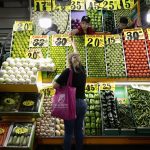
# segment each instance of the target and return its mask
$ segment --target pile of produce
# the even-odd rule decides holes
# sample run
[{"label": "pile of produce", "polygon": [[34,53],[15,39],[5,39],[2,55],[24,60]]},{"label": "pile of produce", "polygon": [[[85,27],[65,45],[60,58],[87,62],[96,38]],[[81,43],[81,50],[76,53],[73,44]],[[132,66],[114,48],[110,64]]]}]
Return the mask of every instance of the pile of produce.
[{"label": "pile of produce", "polygon": [[25,30],[27,31],[18,31],[13,33],[13,38],[12,45],[11,56],[14,58],[26,58],[28,57],[28,53],[29,45],[30,35],[34,34],[33,33],[33,31],[29,31]]},{"label": "pile of produce", "polygon": [[93,29],[97,32],[99,32],[103,31],[102,22],[102,11],[92,9],[88,9],[87,11],[87,15],[91,18],[90,24],[91,24]]},{"label": "pile of produce", "polygon": [[55,121],[55,136],[64,136],[64,121],[65,120],[61,119],[56,118]]},{"label": "pile of produce", "polygon": [[73,29],[77,29],[80,25],[80,20],[78,19],[71,19],[71,28]]},{"label": "pile of produce", "polygon": [[95,48],[97,47],[87,47],[87,60],[88,72],[88,76],[91,77],[106,77],[106,70],[105,57],[105,53],[104,48],[99,47]]},{"label": "pile of produce", "polygon": [[33,126],[32,123],[16,123],[13,128],[10,136],[8,140],[7,146],[9,147],[10,146],[15,146],[19,147],[18,146],[22,147],[23,146],[27,147],[30,141],[31,136],[32,126]]},{"label": "pile of produce", "polygon": [[86,100],[88,107],[87,111],[85,115],[84,125],[85,129],[85,135],[90,135],[88,136],[93,135],[93,136],[96,135],[100,135],[101,131],[101,109],[100,100],[100,96],[98,92],[92,91],[92,89],[88,89],[89,84],[88,86],[87,84],[86,89]]},{"label": "pile of produce", "polygon": [[122,45],[121,43],[119,44],[120,43],[116,44],[118,43],[115,44],[107,45],[105,50],[106,56],[107,73],[107,76],[110,77],[125,77],[126,75],[125,63],[124,59],[124,55]]},{"label": "pile of produce", "polygon": [[150,114],[149,116],[150,112],[150,92],[148,91],[141,90],[137,89],[134,89],[130,87],[128,87],[128,95],[131,105],[134,117],[135,117],[135,122],[137,127],[150,127]]},{"label": "pile of produce", "polygon": [[1,98],[0,103],[0,112],[11,112],[9,111],[13,112],[11,111],[16,112],[17,112],[19,108],[21,97],[19,93],[1,93],[0,100]]},{"label": "pile of produce", "polygon": [[101,91],[101,95],[102,109],[103,124],[104,128],[118,128],[120,127],[120,123],[118,117],[117,111],[116,100],[114,97],[114,95],[113,91],[109,91],[105,90],[106,91]]},{"label": "pile of produce", "polygon": [[104,31],[107,32],[112,32],[114,30],[115,26],[114,19],[114,15],[112,11],[103,11],[103,23]]},{"label": "pile of produce", "polygon": [[54,119],[51,115],[51,97],[45,96],[44,99],[42,111],[41,117],[36,119],[37,123],[36,124],[36,135],[37,137],[41,137],[42,138],[55,136],[55,117]]},{"label": "pile of produce", "polygon": [[148,62],[148,58],[145,45],[145,40],[124,40],[125,55],[127,70],[127,76],[130,77],[149,77],[150,75],[150,71]]},{"label": "pile of produce", "polygon": [[11,124],[1,123],[0,124],[0,147],[3,146],[4,143],[9,129],[10,125]]}]

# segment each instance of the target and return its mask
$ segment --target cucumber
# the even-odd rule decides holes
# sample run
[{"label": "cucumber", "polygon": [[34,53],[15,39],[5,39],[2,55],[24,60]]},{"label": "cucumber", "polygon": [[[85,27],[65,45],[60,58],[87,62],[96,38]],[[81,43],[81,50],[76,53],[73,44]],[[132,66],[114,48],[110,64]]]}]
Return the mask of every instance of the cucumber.
[{"label": "cucumber", "polygon": [[16,145],[17,147],[20,143],[20,136],[18,136],[16,142],[15,146]]},{"label": "cucumber", "polygon": [[23,144],[24,138],[23,134],[20,138],[20,146],[24,145]]},{"label": "cucumber", "polygon": [[17,137],[18,136],[13,136],[12,143],[12,145],[16,145]]},{"label": "cucumber", "polygon": [[24,137],[24,139],[22,145],[22,146],[26,146],[27,144],[27,137]]},{"label": "cucumber", "polygon": [[13,136],[10,136],[9,140],[7,144],[8,145],[12,145],[13,143]]}]

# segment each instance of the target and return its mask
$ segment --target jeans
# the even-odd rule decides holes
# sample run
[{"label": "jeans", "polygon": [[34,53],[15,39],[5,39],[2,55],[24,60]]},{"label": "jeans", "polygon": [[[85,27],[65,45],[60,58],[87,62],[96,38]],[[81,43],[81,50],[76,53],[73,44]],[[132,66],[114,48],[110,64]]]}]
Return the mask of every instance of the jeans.
[{"label": "jeans", "polygon": [[74,133],[76,144],[76,150],[82,150],[83,142],[83,123],[85,114],[87,109],[87,105],[85,101],[83,100],[85,99],[77,99],[76,102],[76,112],[77,118],[74,120],[64,120],[65,131],[64,140],[64,150],[71,150],[71,145],[73,133]]}]

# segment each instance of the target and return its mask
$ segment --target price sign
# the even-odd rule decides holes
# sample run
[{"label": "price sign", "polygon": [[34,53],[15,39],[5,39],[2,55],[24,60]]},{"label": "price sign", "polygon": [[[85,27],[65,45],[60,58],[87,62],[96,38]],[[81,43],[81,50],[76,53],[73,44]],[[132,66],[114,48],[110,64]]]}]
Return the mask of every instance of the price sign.
[{"label": "price sign", "polygon": [[86,9],[93,9],[100,10],[101,9],[99,3],[98,3],[94,0],[86,0]]},{"label": "price sign", "polygon": [[134,29],[126,29],[122,30],[124,31],[125,40],[135,40],[144,39],[144,33],[142,28],[136,28]]},{"label": "price sign", "polygon": [[51,0],[34,0],[34,11],[51,11]]},{"label": "price sign", "polygon": [[15,133],[18,134],[23,134],[28,133],[28,128],[22,127],[15,127]]},{"label": "price sign", "polygon": [[134,0],[122,0],[124,10],[125,9],[129,9],[133,8],[134,4]]},{"label": "price sign", "polygon": [[85,35],[85,46],[90,47],[104,47],[104,35]]},{"label": "price sign", "polygon": [[33,23],[30,21],[15,21],[13,28],[13,31],[21,31],[32,30],[33,28]]},{"label": "price sign", "polygon": [[103,2],[99,3],[100,8],[102,8],[108,10],[117,10],[117,3],[118,5],[117,1],[119,0],[104,0]]},{"label": "price sign", "polygon": [[85,10],[85,7],[84,0],[71,0],[71,10]]},{"label": "price sign", "polygon": [[85,90],[88,92],[89,91],[95,92],[93,91],[98,92],[98,84],[90,83],[92,84],[86,84]]},{"label": "price sign", "polygon": [[14,99],[10,98],[5,98],[4,101],[5,104],[12,105],[16,103],[16,101]]},{"label": "price sign", "polygon": [[36,59],[43,58],[43,54],[42,53],[41,48],[30,48],[28,52],[28,57],[32,59]]},{"label": "price sign", "polygon": [[56,35],[52,35],[52,46],[71,46],[71,38],[66,34],[54,34]]},{"label": "price sign", "polygon": [[119,34],[116,34],[112,35],[106,35],[106,44],[111,45],[109,44],[121,43],[120,35]]},{"label": "price sign", "polygon": [[31,37],[30,35],[30,40],[29,47],[48,47],[49,45],[49,36],[47,35],[32,35]]},{"label": "price sign", "polygon": [[5,130],[2,128],[0,128],[0,135],[5,133]]},{"label": "price sign", "polygon": [[23,102],[24,107],[25,106],[29,106],[27,107],[33,106],[35,102],[31,100],[27,100]]},{"label": "price sign", "polygon": [[115,91],[115,84],[113,83],[100,83],[100,90],[108,90]]},{"label": "price sign", "polygon": [[147,30],[148,38],[150,41],[150,28],[145,29]]}]

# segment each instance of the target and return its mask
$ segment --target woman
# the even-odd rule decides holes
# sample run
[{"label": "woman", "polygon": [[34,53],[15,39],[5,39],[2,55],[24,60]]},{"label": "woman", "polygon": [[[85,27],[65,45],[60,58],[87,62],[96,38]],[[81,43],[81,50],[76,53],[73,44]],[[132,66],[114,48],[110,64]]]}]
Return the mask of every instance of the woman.
[{"label": "woman", "polygon": [[[64,142],[64,150],[71,150],[71,143],[73,134],[73,132],[75,137],[76,143],[76,148],[77,150],[81,150],[83,145],[83,125],[84,117],[86,112],[87,106],[86,102],[84,101],[85,97],[85,91],[86,77],[85,70],[81,63],[80,59],[79,54],[74,52],[69,55],[68,58],[69,67],[73,70],[73,75],[72,86],[75,87],[76,87],[76,112],[77,118],[74,120],[64,120],[65,129]],[[53,86],[55,88],[57,88],[61,86],[65,86],[67,83],[68,78],[69,74],[69,68],[66,68],[56,80],[54,81]]]}]

